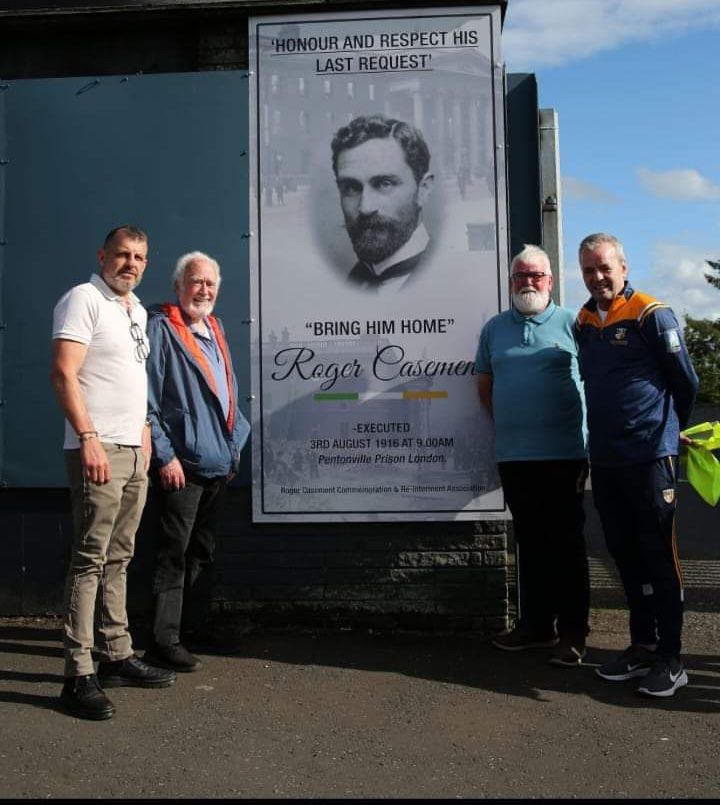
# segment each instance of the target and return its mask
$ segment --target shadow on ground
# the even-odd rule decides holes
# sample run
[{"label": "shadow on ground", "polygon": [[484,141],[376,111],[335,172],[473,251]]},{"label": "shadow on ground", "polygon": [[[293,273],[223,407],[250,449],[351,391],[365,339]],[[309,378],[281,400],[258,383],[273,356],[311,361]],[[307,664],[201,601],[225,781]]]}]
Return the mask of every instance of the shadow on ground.
[{"label": "shadow on ground", "polygon": [[[286,631],[259,629],[245,637],[241,651],[222,666],[242,673],[243,660],[253,659],[303,668],[311,672],[313,667],[351,669],[372,674],[398,674],[452,686],[459,686],[541,701],[551,692],[584,697],[615,707],[646,708],[660,707],[679,712],[720,713],[720,655],[687,652],[685,659],[691,683],[671,699],[647,699],[636,694],[637,679],[622,683],[606,683],[594,674],[594,668],[616,654],[621,645],[604,646],[608,641],[608,633],[600,633],[596,640],[591,634],[587,660],[580,668],[565,669],[549,666],[547,651],[502,652],[491,646],[488,640],[470,635],[423,635],[407,633],[382,634],[366,630]],[[19,683],[62,682],[60,629],[30,625],[0,626],[0,655],[13,655],[13,663],[3,663],[0,680]],[[32,706],[55,709],[55,698],[6,690],[0,692],[0,701],[25,703]],[[58,674],[32,673],[33,659],[37,656],[58,658]],[[3,669],[9,664],[16,667],[12,670]]]}]

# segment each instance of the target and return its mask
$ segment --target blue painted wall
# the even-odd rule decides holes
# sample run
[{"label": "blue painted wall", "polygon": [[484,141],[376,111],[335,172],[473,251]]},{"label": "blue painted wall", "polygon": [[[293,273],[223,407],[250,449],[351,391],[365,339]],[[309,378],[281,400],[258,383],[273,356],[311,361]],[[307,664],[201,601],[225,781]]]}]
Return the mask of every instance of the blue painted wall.
[{"label": "blue painted wall", "polygon": [[[0,96],[0,160],[8,160],[0,169],[0,270],[1,371],[0,442],[0,480],[11,487],[60,487],[66,484],[62,455],[62,418],[49,383],[52,313],[56,301],[70,286],[86,281],[97,266],[95,254],[106,233],[119,223],[135,223],[150,234],[150,263],[137,293],[146,304],[171,299],[170,274],[178,255],[198,248],[219,260],[224,279],[217,310],[225,323],[234,357],[244,413],[250,415],[245,398],[250,390],[248,320],[248,232],[247,81],[242,71],[161,75],[9,81]],[[249,482],[248,466],[239,481]]]}]

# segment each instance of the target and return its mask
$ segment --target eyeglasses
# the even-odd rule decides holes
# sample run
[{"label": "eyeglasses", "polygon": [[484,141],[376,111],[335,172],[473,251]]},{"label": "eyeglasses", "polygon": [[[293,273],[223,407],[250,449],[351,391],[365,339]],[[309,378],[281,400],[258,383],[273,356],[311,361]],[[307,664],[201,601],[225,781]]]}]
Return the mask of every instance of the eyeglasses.
[{"label": "eyeglasses", "polygon": [[523,283],[529,279],[534,284],[541,282],[546,277],[548,277],[552,275],[544,272],[519,272],[510,276],[512,280],[518,283]]},{"label": "eyeglasses", "polygon": [[149,356],[149,348],[144,336],[142,328],[135,322],[131,322],[130,327],[130,332],[135,344],[135,356],[137,361],[143,363]]}]

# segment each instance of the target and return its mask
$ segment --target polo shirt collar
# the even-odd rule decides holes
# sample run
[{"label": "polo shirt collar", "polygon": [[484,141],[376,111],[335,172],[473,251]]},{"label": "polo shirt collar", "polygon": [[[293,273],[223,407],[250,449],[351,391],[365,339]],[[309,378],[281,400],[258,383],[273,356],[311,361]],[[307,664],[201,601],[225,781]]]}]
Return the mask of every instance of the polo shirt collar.
[{"label": "polo shirt collar", "polygon": [[513,319],[514,322],[520,324],[528,321],[537,324],[542,324],[552,315],[556,308],[555,304],[551,299],[545,310],[533,316],[527,316],[522,314],[513,307],[511,310]]},{"label": "polo shirt collar", "polygon": [[[122,301],[122,298],[104,281],[100,275],[93,273],[90,279],[91,284],[110,301]],[[130,300],[133,307],[140,302],[139,298],[131,291],[128,297]]]},{"label": "polo shirt collar", "polygon": [[205,326],[205,333],[201,332],[199,327],[200,323],[188,324],[189,328],[193,334],[201,338],[211,341],[213,340],[212,329],[209,324],[206,318],[202,320]]}]

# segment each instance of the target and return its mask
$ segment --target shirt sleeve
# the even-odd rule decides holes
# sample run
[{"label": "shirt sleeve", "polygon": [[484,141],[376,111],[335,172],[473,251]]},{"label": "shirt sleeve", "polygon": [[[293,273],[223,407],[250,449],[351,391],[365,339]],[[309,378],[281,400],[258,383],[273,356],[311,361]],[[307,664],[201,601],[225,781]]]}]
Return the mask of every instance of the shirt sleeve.
[{"label": "shirt sleeve", "polygon": [[158,319],[154,318],[148,322],[147,328],[150,352],[146,365],[148,380],[148,406],[147,417],[151,427],[151,434],[153,453],[152,459],[155,466],[166,466],[175,456],[175,452],[162,416],[162,399],[166,367],[165,338],[162,327]]},{"label": "shirt sleeve", "polygon": [[475,361],[475,369],[478,373],[492,375],[492,368],[489,343],[490,337],[490,322],[487,322],[483,328],[480,335]]},{"label": "shirt sleeve", "polygon": [[238,472],[242,450],[247,440],[250,433],[250,425],[240,410],[238,403],[237,384],[237,380],[233,373],[233,379],[236,391],[235,410],[235,414],[232,437],[233,443],[233,449],[232,464],[233,472]]},{"label": "shirt sleeve", "polygon": [[[233,387],[231,391],[234,395],[234,409],[235,413],[232,434],[232,470],[236,473],[239,467],[242,450],[248,438],[250,431],[250,425],[242,413],[239,406],[239,391],[237,377],[233,368],[232,373],[232,381]],[[227,345],[227,339],[221,319],[217,318],[216,320],[225,340]],[[232,356],[228,347],[228,355],[232,366]]]},{"label": "shirt sleeve", "polygon": [[98,313],[98,308],[86,291],[81,287],[76,287],[67,292],[59,301],[55,307],[53,315],[53,338],[78,342],[86,345],[90,344],[97,321]]},{"label": "shirt sleeve", "polygon": [[671,308],[659,308],[645,320],[644,328],[652,350],[661,367],[673,399],[681,430],[687,426],[698,389],[699,381],[689,356],[680,326]]}]

